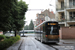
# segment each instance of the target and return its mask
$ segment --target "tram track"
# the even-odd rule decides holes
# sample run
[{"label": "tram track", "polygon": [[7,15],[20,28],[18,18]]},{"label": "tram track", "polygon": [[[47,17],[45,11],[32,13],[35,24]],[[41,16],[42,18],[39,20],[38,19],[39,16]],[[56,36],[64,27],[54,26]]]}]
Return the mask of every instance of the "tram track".
[{"label": "tram track", "polygon": [[[50,50],[60,50],[57,48],[53,46],[58,46],[60,44],[51,44],[41,43],[38,41],[31,38],[30,38],[35,45],[37,49],[38,50],[38,49],[41,50],[45,50],[43,49],[47,50],[45,49]],[[23,43],[24,39],[22,39],[22,40],[19,47],[18,46],[18,50],[21,50],[21,47]],[[40,45],[40,46],[39,47],[39,45]]]},{"label": "tram track", "polygon": [[[51,50],[49,49],[53,50],[60,50],[57,48],[53,46],[61,46],[59,44],[53,43],[42,43],[47,49],[48,47],[48,50]],[[37,39],[37,41],[38,41],[38,40]]]},{"label": "tram track", "polygon": [[51,45],[49,46],[55,49],[56,50],[60,50],[58,48],[54,47]]},{"label": "tram track", "polygon": [[51,44],[45,43],[47,44],[43,44],[44,46],[51,49],[52,48],[55,50],[60,50],[57,48],[53,46],[61,46],[57,44]]},{"label": "tram track", "polygon": [[22,42],[23,44],[24,39],[23,39],[18,49],[19,50],[21,50]]}]

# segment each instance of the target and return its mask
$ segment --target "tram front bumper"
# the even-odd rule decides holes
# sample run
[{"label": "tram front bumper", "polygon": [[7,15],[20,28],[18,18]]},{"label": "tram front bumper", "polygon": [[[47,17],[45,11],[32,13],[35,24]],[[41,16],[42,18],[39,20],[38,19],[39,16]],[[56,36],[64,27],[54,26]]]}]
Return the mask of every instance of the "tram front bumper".
[{"label": "tram front bumper", "polygon": [[54,43],[58,43],[59,41],[59,39],[46,39],[45,42]]}]

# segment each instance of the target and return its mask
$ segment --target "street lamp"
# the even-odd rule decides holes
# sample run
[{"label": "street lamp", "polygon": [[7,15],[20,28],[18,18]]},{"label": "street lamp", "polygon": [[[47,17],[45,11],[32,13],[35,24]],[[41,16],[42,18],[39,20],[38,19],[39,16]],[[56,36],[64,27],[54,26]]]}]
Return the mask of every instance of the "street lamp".
[{"label": "street lamp", "polygon": [[56,7],[51,4],[49,4],[49,6],[53,6],[54,8]]},{"label": "street lamp", "polygon": [[52,6],[54,5],[50,4],[48,5]]},{"label": "street lamp", "polygon": [[55,9],[55,6],[51,4],[49,4],[49,6],[53,6]]},{"label": "street lamp", "polygon": [[[24,35],[24,27],[23,28],[23,37]],[[24,26],[25,26],[26,21],[24,21]]]}]

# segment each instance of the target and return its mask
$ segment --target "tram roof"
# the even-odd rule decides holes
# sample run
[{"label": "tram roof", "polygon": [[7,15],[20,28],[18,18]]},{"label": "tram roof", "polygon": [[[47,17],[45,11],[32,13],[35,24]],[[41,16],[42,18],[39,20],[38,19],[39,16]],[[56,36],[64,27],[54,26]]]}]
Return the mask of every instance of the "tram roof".
[{"label": "tram roof", "polygon": [[36,27],[35,28],[35,29],[40,26],[44,23],[49,22],[58,22],[56,21],[45,21],[43,22]]}]

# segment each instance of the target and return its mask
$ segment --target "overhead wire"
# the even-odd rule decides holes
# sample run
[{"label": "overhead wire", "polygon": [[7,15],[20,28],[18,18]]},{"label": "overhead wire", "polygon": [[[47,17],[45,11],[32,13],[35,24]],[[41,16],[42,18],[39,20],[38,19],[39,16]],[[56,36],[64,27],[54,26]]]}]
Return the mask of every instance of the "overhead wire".
[{"label": "overhead wire", "polygon": [[[45,9],[28,9],[28,11],[41,11],[39,10],[43,11]],[[29,5],[30,7],[30,2],[32,1],[29,0]],[[53,0],[50,0],[50,4],[52,1]],[[46,7],[47,7],[47,6],[46,5]]]},{"label": "overhead wire", "polygon": [[52,2],[52,0],[49,1]]},{"label": "overhead wire", "polygon": [[[53,1],[51,0],[50,1],[49,3],[51,3]],[[48,4],[48,5],[49,5],[50,4]],[[46,7],[47,7],[47,6],[46,5]]]},{"label": "overhead wire", "polygon": [[[44,9],[28,9],[28,11],[39,11]],[[29,0],[29,5],[30,7],[30,2],[32,1]]]}]

